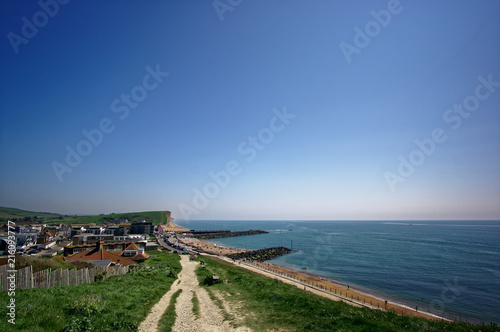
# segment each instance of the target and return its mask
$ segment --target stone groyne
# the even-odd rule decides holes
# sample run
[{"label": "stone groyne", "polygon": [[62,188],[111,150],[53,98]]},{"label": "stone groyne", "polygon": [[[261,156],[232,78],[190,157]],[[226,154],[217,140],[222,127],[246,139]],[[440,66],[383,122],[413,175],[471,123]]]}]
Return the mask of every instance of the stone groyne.
[{"label": "stone groyne", "polygon": [[262,234],[268,233],[268,232],[260,230],[250,230],[246,231],[233,231],[235,232],[227,231],[198,231],[192,232],[188,235],[191,237],[201,239],[213,239],[231,237],[251,235]]},{"label": "stone groyne", "polygon": [[282,247],[275,247],[256,250],[232,254],[226,256],[234,260],[238,260],[242,259],[261,262],[292,252],[292,250],[288,248],[280,246]]}]

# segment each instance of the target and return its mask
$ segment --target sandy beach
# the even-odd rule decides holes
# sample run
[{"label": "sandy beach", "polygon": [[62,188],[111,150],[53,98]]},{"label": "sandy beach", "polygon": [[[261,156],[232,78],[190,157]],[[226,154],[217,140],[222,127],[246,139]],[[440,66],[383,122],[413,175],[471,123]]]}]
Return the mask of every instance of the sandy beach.
[{"label": "sandy beach", "polygon": [[208,241],[195,238],[181,238],[180,241],[186,245],[193,247],[191,248],[196,248],[210,254],[224,256],[231,254],[244,252],[249,250],[233,248],[221,246],[214,243],[208,242]]},{"label": "sandy beach", "polygon": [[[179,241],[191,247],[202,251],[202,255],[207,255],[233,265],[240,267],[267,277],[280,280],[284,282],[295,286],[305,291],[337,301],[343,301],[352,305],[362,307],[360,306],[381,310],[391,310],[401,315],[413,316],[436,320],[447,320],[447,319],[428,313],[420,311],[416,308],[410,308],[404,305],[392,302],[352,287],[352,286],[331,280],[309,273],[271,264],[266,262],[252,262],[234,261],[226,256],[230,254],[248,251],[243,249],[224,247],[208,241],[194,238],[179,238]],[[187,231],[183,228],[175,225],[171,228],[178,232]]]},{"label": "sandy beach", "polygon": [[169,232],[185,232],[190,230],[185,228],[184,228],[173,223],[170,223],[169,226],[163,225],[162,226],[164,231]]}]

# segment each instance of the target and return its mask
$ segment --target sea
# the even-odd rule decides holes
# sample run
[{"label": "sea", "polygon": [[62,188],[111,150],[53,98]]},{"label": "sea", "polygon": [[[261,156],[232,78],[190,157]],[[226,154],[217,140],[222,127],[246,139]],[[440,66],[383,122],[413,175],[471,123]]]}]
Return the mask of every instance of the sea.
[{"label": "sea", "polygon": [[283,246],[293,249],[293,253],[268,261],[273,264],[308,272],[355,288],[383,299],[450,319],[475,323],[500,323],[500,221],[262,221],[212,221],[175,221],[182,227],[197,230],[227,230],[236,231],[258,229],[270,232],[265,234],[209,240],[222,246],[254,250],[278,246]]}]

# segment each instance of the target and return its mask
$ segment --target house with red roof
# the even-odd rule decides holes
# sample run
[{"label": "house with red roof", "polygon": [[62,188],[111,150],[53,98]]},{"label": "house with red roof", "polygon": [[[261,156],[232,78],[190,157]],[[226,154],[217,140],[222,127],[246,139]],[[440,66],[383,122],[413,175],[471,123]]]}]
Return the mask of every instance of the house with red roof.
[{"label": "house with red roof", "polygon": [[112,252],[102,248],[102,241],[99,241],[96,247],[82,250],[65,258],[66,261],[74,261],[78,260],[93,261],[112,261],[121,265],[124,266],[135,264],[137,262],[141,262],[147,259],[150,256],[144,252],[143,249],[138,248],[134,243],[130,243],[123,251],[114,251]]}]

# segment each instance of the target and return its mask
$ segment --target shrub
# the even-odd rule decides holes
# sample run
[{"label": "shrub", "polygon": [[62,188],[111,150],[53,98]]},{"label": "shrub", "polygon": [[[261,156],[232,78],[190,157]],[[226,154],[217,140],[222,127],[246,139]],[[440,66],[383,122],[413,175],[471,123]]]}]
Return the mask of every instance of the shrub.
[{"label": "shrub", "polygon": [[92,324],[91,320],[87,317],[73,317],[70,323],[64,327],[63,332],[73,332],[90,331],[94,331],[96,330]]},{"label": "shrub", "polygon": [[112,330],[129,331],[137,331],[138,328],[136,324],[130,322],[125,320],[121,320],[117,321],[114,321],[111,325],[111,327],[114,329]]},{"label": "shrub", "polygon": [[72,305],[67,308],[70,314],[74,314],[87,317],[91,316],[96,314],[102,310],[104,306],[104,304],[100,296],[92,295],[85,295],[75,299]]},{"label": "shrub", "polygon": [[221,280],[219,279],[214,279],[214,277],[212,276],[208,276],[204,278],[202,282],[203,285],[207,285],[210,286],[221,282]]},{"label": "shrub", "polygon": [[88,261],[78,260],[77,261],[73,261],[69,263],[79,270],[85,268],[93,268],[94,266],[94,264]]}]

